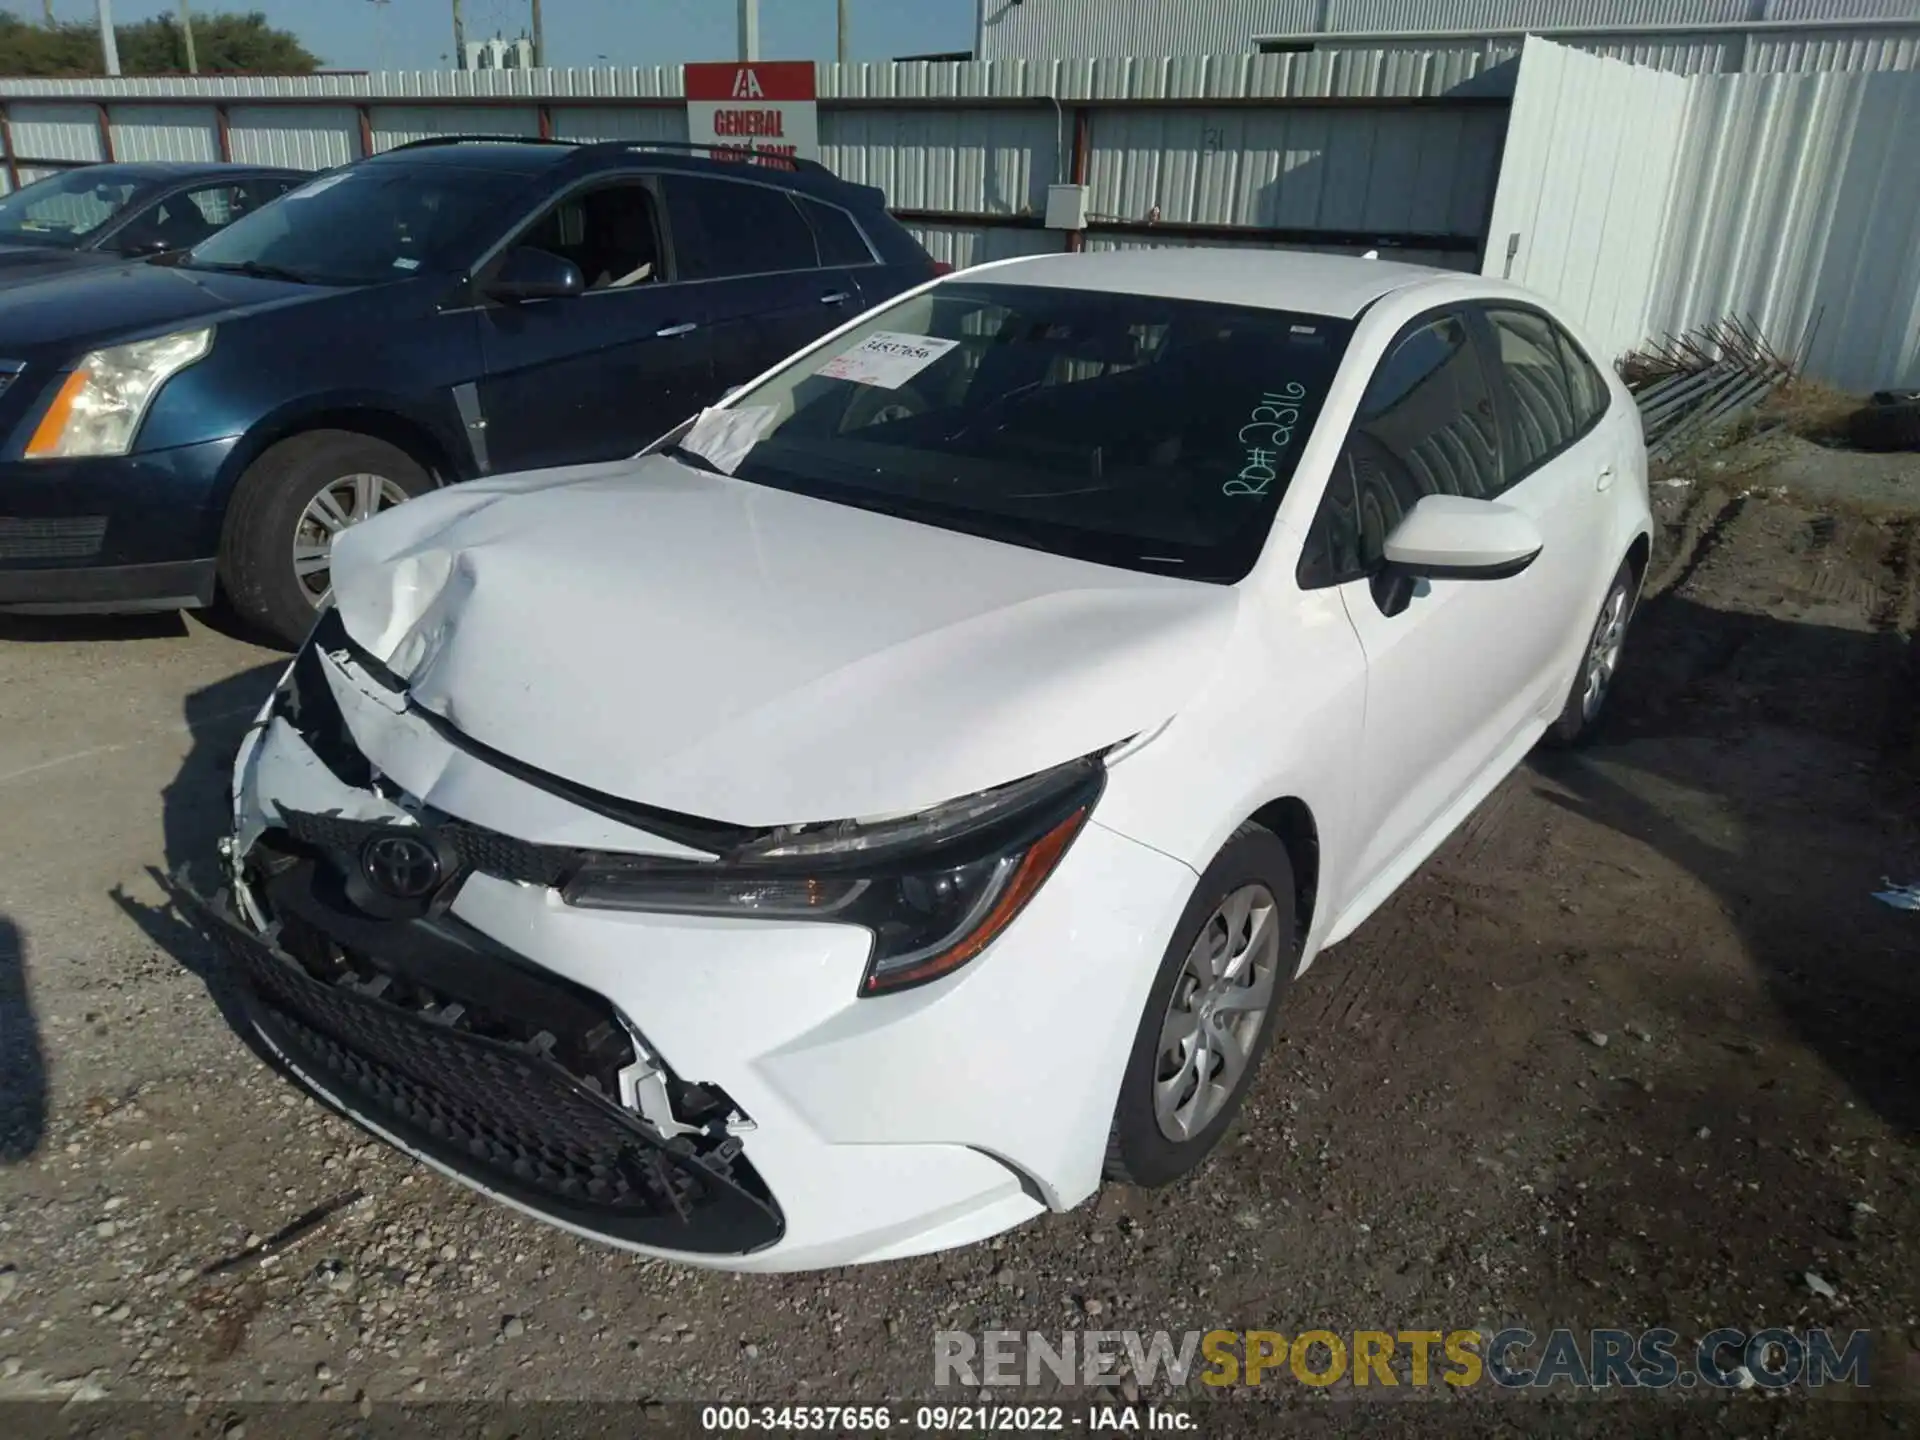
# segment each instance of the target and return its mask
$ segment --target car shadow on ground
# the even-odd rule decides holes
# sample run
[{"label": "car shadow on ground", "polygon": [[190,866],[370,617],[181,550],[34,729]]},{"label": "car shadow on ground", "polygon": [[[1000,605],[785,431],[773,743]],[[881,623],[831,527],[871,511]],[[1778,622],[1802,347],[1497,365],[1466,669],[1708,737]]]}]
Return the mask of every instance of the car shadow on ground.
[{"label": "car shadow on ground", "polygon": [[1555,803],[1649,846],[1706,884],[1729,920],[1786,1026],[1874,1112],[1907,1136],[1920,1131],[1920,917],[1873,900],[1884,875],[1903,882],[1920,878],[1920,827],[1913,822],[1920,785],[1913,733],[1919,674],[1909,642],[1896,633],[1838,628],[1710,608],[1681,596],[1651,600],[1640,615],[1601,743],[1586,752],[1537,756],[1533,768],[1559,790],[1542,792]]},{"label": "car shadow on ground", "polygon": [[163,863],[149,867],[149,876],[164,898],[161,904],[149,903],[116,886],[111,899],[155,944],[200,978],[231,1028],[260,1055],[271,1062],[245,1019],[243,999],[217,948],[191,916],[180,883],[188,879],[204,896],[220,885],[216,846],[231,827],[230,780],[238,745],[285,667],[277,660],[249,669],[191,693],[184,703],[184,719],[191,738],[189,753],[162,793]]},{"label": "car shadow on ground", "polygon": [[48,1087],[44,1052],[27,979],[24,935],[12,921],[0,915],[0,1164],[15,1164],[29,1159],[38,1151],[45,1134],[48,1110]]}]

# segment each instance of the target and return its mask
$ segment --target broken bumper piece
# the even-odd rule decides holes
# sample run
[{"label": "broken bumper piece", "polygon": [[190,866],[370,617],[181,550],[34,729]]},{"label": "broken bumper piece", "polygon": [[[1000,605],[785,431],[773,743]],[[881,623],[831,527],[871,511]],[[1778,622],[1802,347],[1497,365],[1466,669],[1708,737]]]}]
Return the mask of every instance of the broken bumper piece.
[{"label": "broken bumper piece", "polygon": [[274,879],[272,901],[286,949],[249,930],[223,898],[209,900],[182,886],[203,927],[219,943],[246,987],[255,1028],[297,1079],[320,1098],[392,1142],[470,1185],[572,1231],[628,1246],[715,1257],[747,1255],[778,1242],[785,1222],[735,1138],[660,1134],[603,1092],[636,1057],[617,1017],[602,1000],[523,964],[457,921],[363,922],[345,944],[316,925],[313,866],[293,865]]}]

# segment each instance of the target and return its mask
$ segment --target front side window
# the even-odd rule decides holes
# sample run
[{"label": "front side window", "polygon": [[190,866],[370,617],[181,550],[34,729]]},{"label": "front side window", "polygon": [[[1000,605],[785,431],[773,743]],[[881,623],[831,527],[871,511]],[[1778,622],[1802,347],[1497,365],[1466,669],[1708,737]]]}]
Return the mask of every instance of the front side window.
[{"label": "front side window", "polygon": [[231,223],[244,208],[244,198],[238,186],[223,183],[168,195],[133,217],[106,242],[108,247],[127,255],[188,249]]},{"label": "front side window", "polygon": [[813,269],[821,263],[812,231],[788,192],[769,185],[668,174],[664,183],[678,266],[684,279],[712,279]]},{"label": "front side window", "polygon": [[28,186],[0,200],[0,244],[72,249],[123,212],[140,190],[140,182],[89,166],[52,176]]},{"label": "front side window", "polygon": [[452,268],[476,248],[510,202],[528,186],[527,176],[442,163],[412,165],[381,162],[359,165],[321,176],[264,208],[245,215],[194,248],[185,262],[186,268],[260,273],[328,285],[369,285]]},{"label": "front side window", "polygon": [[1153,297],[1013,285],[950,283],[898,303],[736,399],[735,409],[759,414],[758,438],[732,471],[742,479],[1100,563],[1218,583],[1239,581],[1256,561],[1350,335],[1351,322],[1319,316]]},{"label": "front side window", "polygon": [[568,196],[538,220],[516,243],[520,246],[543,249],[578,265],[588,290],[626,289],[661,281],[664,275],[651,194],[643,183],[629,181],[586,189]]},{"label": "front side window", "polygon": [[1446,314],[1419,322],[1393,344],[1373,375],[1334,467],[1299,569],[1300,582],[1309,587],[1343,582],[1371,573],[1383,557],[1385,538],[1424,494],[1447,494],[1483,498],[1498,493],[1504,483],[1500,436],[1490,389],[1468,321],[1460,314]]}]

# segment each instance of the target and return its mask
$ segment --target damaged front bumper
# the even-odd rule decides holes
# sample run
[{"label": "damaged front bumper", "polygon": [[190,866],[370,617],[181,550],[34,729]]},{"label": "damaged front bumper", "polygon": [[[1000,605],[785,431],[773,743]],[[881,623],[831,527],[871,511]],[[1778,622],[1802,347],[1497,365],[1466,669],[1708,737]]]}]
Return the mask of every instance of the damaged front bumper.
[{"label": "damaged front bumper", "polygon": [[[253,992],[260,1031],[299,1081],[376,1133],[468,1184],[549,1221],[626,1248],[721,1268],[774,1271],[876,1261],[968,1243],[1084,1198],[1098,1185],[1113,1096],[1152,967],[1089,975],[1099,958],[1161,947],[1194,883],[1186,866],[1090,822],[1048,883],[986,954],[948,981],[887,999],[857,999],[873,937],[855,925],[592,910],[562,900],[564,877],[599,852],[687,858],[708,850],[702,821],[576,793],[448,733],[348,646],[308,645],[244,740],[236,766],[226,889],[204,916]],[[430,850],[438,881],[414,901],[366,890],[370,845],[399,838]]]},{"label": "damaged front bumper", "polygon": [[[199,918],[245,983],[256,1029],[293,1075],[316,1094],[399,1146],[476,1187],[579,1233],[633,1246],[706,1255],[748,1255],[779,1241],[785,1227],[778,1207],[724,1125],[667,1136],[617,1100],[635,1089],[635,1071],[659,1078],[605,1000],[541,974],[451,917],[408,921],[355,920],[327,896],[328,879],[315,860],[293,858],[268,881],[261,902],[275,916],[273,940],[251,929],[221,896],[192,898]],[[717,1112],[724,1098],[700,1097]]]}]

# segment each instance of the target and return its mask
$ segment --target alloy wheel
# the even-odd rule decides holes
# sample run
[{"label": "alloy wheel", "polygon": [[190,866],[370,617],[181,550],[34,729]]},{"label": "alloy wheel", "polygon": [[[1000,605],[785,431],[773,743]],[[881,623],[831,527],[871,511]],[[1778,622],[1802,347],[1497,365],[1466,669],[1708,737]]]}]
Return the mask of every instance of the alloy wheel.
[{"label": "alloy wheel", "polygon": [[324,606],[331,597],[331,551],[334,538],[341,532],[410,498],[394,480],[367,472],[340,477],[322,488],[307,504],[296,523],[292,546],[292,565],[302,591],[316,610]]},{"label": "alloy wheel", "polygon": [[1628,621],[1628,593],[1624,587],[1618,587],[1609,595],[1595,629],[1587,660],[1581,708],[1583,719],[1590,720],[1598,713],[1617,669]]},{"label": "alloy wheel", "polygon": [[1231,891],[1202,926],[1177,977],[1160,1036],[1154,1073],[1154,1110],[1161,1133],[1173,1142],[1187,1142],[1202,1133],[1224,1109],[1243,1080],[1254,1044],[1273,999],[1282,950],[1275,898],[1266,885],[1251,883]]}]

